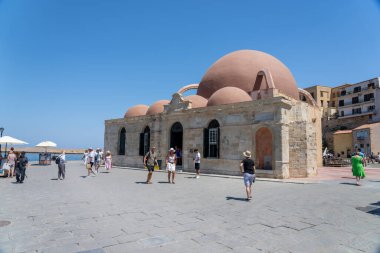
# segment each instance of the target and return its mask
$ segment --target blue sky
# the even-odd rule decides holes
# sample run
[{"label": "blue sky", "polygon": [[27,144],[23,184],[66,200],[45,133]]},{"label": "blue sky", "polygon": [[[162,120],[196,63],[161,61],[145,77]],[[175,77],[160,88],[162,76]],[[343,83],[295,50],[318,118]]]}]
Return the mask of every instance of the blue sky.
[{"label": "blue sky", "polygon": [[101,0],[0,0],[0,91],[2,95],[0,125],[6,128],[4,133],[24,140],[34,145],[43,140],[53,140],[61,147],[73,147],[103,146],[104,119],[120,118],[130,106],[141,103],[150,104],[159,99],[170,99],[171,95],[184,85],[199,82],[206,71],[217,59],[230,52],[241,49],[253,49],[266,52],[278,58],[288,66],[297,81],[299,88],[318,84],[332,86],[366,80],[380,75],[380,1],[363,0],[306,1],[302,0],[278,1],[239,0],[145,1]]}]

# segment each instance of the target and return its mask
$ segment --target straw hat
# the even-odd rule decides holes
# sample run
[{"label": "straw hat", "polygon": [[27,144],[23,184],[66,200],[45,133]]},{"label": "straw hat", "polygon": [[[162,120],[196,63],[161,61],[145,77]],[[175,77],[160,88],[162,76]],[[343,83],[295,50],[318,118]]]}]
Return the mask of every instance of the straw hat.
[{"label": "straw hat", "polygon": [[245,157],[249,157],[250,159],[251,155],[251,152],[247,150],[248,151],[243,152],[243,154]]},{"label": "straw hat", "polygon": [[174,148],[170,148],[169,151],[175,151]]}]

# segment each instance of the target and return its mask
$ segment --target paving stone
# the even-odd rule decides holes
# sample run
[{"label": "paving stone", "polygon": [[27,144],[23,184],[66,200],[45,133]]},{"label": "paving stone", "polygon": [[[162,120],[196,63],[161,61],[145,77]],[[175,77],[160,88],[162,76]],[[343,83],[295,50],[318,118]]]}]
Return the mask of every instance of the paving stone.
[{"label": "paving stone", "polygon": [[146,179],[146,172],[137,170],[115,169],[110,173],[84,179],[80,177],[85,173],[82,164],[70,161],[67,165],[67,177],[65,181],[55,181],[49,179],[56,177],[56,167],[33,166],[28,173],[27,183],[17,186],[0,178],[0,190],[4,196],[0,204],[0,220],[10,220],[11,225],[0,228],[0,252],[78,252],[88,250],[110,252],[192,252],[273,252],[277,253],[318,252],[369,252],[378,253],[380,245],[380,217],[356,209],[379,201],[380,185],[374,183],[369,187],[348,187],[339,183],[297,184],[286,184],[263,181],[255,183],[255,193],[253,202],[239,201],[245,195],[241,180],[203,176],[201,180],[189,180],[186,175],[177,174],[177,185],[157,183],[166,180],[166,174],[160,173],[154,174],[154,184],[150,185],[134,183]]}]

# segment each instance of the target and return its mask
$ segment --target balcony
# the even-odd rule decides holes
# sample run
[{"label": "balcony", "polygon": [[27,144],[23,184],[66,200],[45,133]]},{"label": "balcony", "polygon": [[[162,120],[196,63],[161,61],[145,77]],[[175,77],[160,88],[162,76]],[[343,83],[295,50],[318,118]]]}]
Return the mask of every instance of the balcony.
[{"label": "balcony", "polygon": [[348,96],[355,94],[355,95],[357,94],[364,93],[368,91],[370,91],[376,88],[374,87],[364,87],[363,89],[362,87],[360,91],[358,91],[350,90],[345,92],[343,95],[341,90],[341,93],[340,91],[339,97],[343,97]]},{"label": "balcony", "polygon": [[342,108],[351,106],[355,106],[363,104],[368,104],[373,103],[375,102],[374,98],[369,99],[371,100],[366,101],[363,99],[359,99],[358,103],[352,103],[352,101],[348,102],[345,102],[343,106],[340,106],[338,103],[338,108]]},{"label": "balcony", "polygon": [[362,116],[375,114],[378,112],[375,110],[366,110],[368,111],[363,111],[360,113],[348,113],[343,116],[339,115],[338,117],[339,119],[348,118]]}]

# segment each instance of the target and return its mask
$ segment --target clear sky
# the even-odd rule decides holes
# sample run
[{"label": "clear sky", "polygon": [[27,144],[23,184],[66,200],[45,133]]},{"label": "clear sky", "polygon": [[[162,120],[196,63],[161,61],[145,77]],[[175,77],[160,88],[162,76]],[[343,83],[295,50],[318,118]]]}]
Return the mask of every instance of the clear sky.
[{"label": "clear sky", "polygon": [[278,0],[221,0],[161,1],[88,0],[0,0],[0,75],[1,109],[0,124],[7,130],[3,133],[26,141],[33,145],[44,140],[56,141],[60,147],[103,147],[104,120],[122,117],[128,108],[136,104],[151,104],[158,99],[170,99],[172,94],[185,85],[199,82],[206,71],[217,59],[230,52],[241,49],[253,49],[267,52],[284,62],[292,72],[300,88],[318,84],[330,86],[357,82],[380,76],[380,0],[336,0],[332,1]]}]

